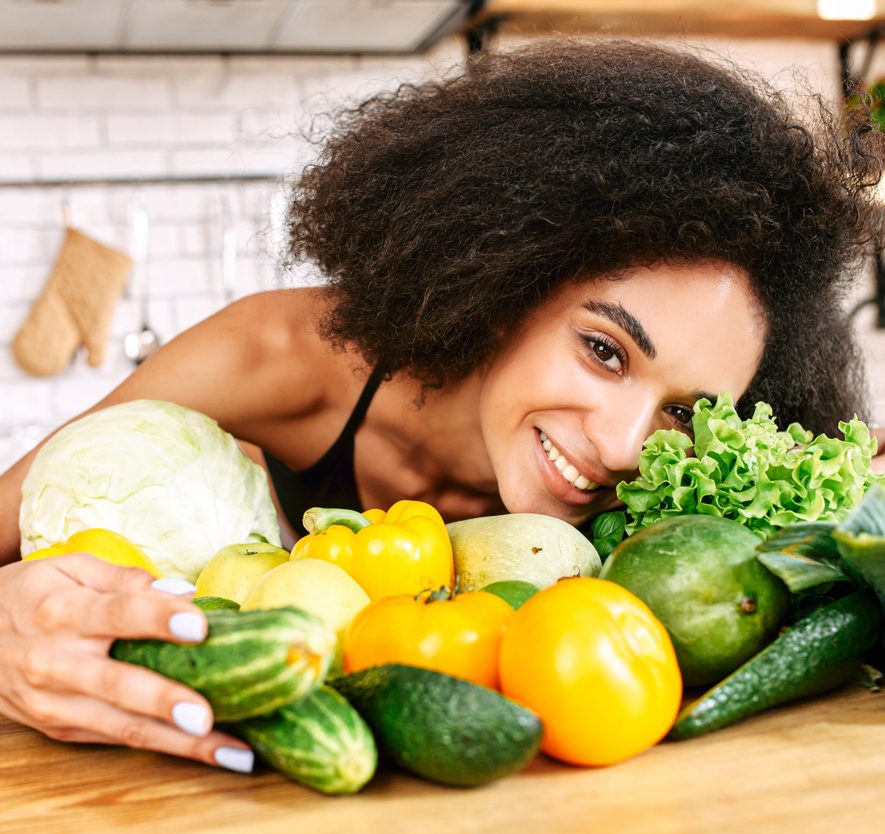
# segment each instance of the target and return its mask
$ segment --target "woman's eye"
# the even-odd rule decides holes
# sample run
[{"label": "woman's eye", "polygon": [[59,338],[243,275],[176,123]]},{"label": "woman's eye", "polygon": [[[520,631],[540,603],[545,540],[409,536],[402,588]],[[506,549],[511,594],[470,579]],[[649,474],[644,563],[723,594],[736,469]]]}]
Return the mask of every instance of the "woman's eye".
[{"label": "woman's eye", "polygon": [[624,362],[624,357],[622,351],[616,346],[601,338],[588,336],[584,338],[594,359],[611,371],[617,373],[621,372]]},{"label": "woman's eye", "polygon": [[682,428],[691,429],[693,410],[694,409],[682,406],[672,406],[667,409],[668,413],[672,416],[676,423]]}]

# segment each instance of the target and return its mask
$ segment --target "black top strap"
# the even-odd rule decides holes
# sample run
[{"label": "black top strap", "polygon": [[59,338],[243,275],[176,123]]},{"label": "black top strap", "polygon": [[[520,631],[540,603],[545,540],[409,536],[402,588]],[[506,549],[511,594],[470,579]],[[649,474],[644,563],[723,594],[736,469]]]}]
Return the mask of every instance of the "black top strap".
[{"label": "black top strap", "polygon": [[334,449],[344,442],[352,442],[353,437],[363,421],[374,396],[385,376],[385,370],[379,365],[374,368],[365,385],[345,425],[330,450]]},{"label": "black top strap", "polygon": [[316,463],[306,469],[298,471],[292,469],[267,452],[263,453],[282,508],[293,527],[302,534],[307,532],[302,527],[303,512],[313,506],[340,507],[361,510],[354,470],[354,443],[355,435],[364,419],[373,397],[386,375],[384,369],[379,366],[375,368],[366,383],[344,427],[334,442]]}]

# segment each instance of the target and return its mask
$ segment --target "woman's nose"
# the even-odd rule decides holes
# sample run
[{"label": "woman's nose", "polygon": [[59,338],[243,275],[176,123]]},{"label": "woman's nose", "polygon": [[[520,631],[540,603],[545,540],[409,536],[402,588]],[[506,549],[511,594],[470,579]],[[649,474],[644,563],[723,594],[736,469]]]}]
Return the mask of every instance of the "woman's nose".
[{"label": "woman's nose", "polygon": [[654,418],[658,405],[633,400],[619,404],[611,403],[608,407],[588,413],[584,424],[585,434],[596,449],[600,465],[610,473],[625,475],[634,473],[638,467],[638,459],[644,442],[655,429]]}]

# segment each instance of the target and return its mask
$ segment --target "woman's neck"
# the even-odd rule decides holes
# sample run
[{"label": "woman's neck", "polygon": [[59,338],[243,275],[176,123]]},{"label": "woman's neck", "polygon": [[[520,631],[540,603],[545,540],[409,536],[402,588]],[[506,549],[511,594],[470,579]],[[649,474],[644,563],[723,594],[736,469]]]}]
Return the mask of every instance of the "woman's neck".
[{"label": "woman's neck", "polygon": [[421,383],[402,374],[380,387],[369,418],[372,434],[391,451],[385,458],[385,471],[376,469],[371,458],[364,460],[363,470],[368,478],[395,482],[403,497],[418,497],[435,504],[446,517],[464,517],[503,511],[493,471],[486,452],[478,417],[478,401],[481,384],[479,375],[475,374],[452,386],[428,390],[421,400]]}]

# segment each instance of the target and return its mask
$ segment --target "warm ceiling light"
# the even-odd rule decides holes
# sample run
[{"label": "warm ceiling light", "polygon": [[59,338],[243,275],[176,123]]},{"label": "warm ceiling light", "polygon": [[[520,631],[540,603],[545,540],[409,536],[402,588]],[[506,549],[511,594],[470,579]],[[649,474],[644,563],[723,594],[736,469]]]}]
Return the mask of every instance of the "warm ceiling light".
[{"label": "warm ceiling light", "polygon": [[819,17],[826,20],[865,20],[875,18],[877,11],[877,0],[817,0],[817,9]]}]

